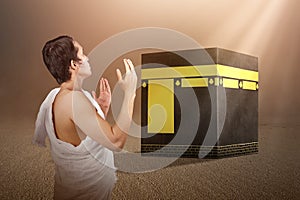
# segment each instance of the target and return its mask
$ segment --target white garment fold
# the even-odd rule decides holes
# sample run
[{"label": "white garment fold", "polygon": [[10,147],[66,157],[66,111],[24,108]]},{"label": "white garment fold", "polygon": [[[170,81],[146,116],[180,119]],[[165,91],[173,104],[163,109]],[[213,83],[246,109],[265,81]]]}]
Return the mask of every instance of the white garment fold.
[{"label": "white garment fold", "polygon": [[[116,169],[114,165],[114,157],[112,151],[99,144],[89,137],[88,136],[76,147],[71,144],[58,139],[55,134],[52,116],[52,104],[60,88],[55,88],[47,96],[40,107],[36,122],[36,126],[33,139],[33,143],[45,147],[45,140],[47,135],[49,137],[51,150],[51,154],[55,164],[55,178],[54,199],[109,199],[117,179],[115,173]],[[87,91],[83,91],[87,97],[95,107],[98,113],[101,117],[105,118],[101,109],[97,103]]]}]

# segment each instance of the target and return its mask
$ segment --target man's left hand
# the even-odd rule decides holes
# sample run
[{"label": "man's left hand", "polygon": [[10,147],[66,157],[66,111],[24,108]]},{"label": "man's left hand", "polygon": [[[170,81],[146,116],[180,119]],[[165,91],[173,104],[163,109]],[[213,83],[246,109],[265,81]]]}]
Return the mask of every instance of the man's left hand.
[{"label": "man's left hand", "polygon": [[103,78],[101,78],[99,82],[99,95],[97,98],[95,91],[92,91],[93,98],[94,98],[101,108],[105,115],[106,116],[108,112],[111,102],[111,90],[107,79]]}]

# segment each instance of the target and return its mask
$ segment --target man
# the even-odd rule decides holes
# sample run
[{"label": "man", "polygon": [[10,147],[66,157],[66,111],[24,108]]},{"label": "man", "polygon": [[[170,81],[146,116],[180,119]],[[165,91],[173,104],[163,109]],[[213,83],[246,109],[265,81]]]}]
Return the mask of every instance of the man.
[{"label": "man", "polygon": [[124,92],[124,97],[120,113],[116,121],[116,124],[112,126],[105,120],[105,116],[109,108],[111,97],[110,87],[107,80],[102,78],[99,84],[100,95],[97,97],[93,90],[93,97],[86,91],[81,88],[84,80],[91,75],[91,69],[88,62],[88,58],[84,54],[83,49],[79,43],[68,36],[61,36],[47,42],[42,50],[44,62],[50,72],[60,85],[60,87],[52,90],[41,105],[36,122],[36,127],[33,142],[40,145],[45,146],[45,137],[49,136],[52,157],[55,163],[55,176],[54,199],[109,199],[116,180],[114,161],[112,151],[119,151],[123,148],[127,138],[127,134],[132,120],[133,106],[135,97],[137,78],[134,66],[129,59],[124,59],[126,74],[122,77],[120,70],[116,71],[119,83]]}]

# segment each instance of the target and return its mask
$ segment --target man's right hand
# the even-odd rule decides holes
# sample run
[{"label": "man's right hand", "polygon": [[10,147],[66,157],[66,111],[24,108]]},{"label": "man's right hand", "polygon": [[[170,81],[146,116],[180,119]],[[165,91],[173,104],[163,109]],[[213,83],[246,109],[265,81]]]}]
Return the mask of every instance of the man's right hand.
[{"label": "man's right hand", "polygon": [[123,78],[121,73],[119,69],[116,70],[117,75],[118,79],[118,83],[119,83],[122,89],[125,93],[125,97],[132,98],[134,98],[136,94],[137,75],[136,74],[134,66],[131,60],[129,59],[123,59],[124,64],[125,66],[125,70],[126,70],[124,78]]}]

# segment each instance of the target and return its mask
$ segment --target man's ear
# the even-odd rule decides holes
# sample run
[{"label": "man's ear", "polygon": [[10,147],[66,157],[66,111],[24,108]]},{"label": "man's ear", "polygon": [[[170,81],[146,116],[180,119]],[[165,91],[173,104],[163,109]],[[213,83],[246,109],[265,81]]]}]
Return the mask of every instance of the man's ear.
[{"label": "man's ear", "polygon": [[71,60],[70,67],[70,68],[74,70],[78,67],[77,66],[74,60]]}]

